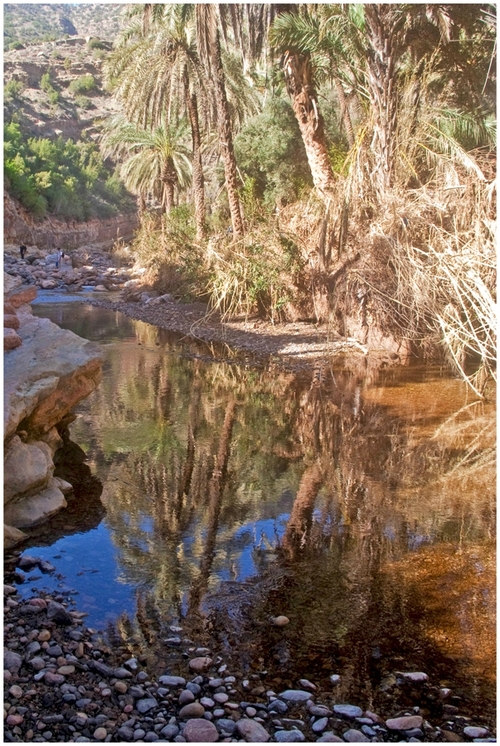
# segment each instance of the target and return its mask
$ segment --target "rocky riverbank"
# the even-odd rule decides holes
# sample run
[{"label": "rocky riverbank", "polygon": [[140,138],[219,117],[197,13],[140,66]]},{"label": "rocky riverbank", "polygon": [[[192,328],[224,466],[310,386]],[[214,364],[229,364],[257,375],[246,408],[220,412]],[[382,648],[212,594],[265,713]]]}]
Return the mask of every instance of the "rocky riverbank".
[{"label": "rocky riverbank", "polygon": [[[302,678],[293,688],[273,692],[266,683],[266,672],[246,676],[231,670],[217,651],[198,647],[196,642],[185,638],[181,627],[172,627],[172,637],[164,641],[166,647],[175,648],[179,661],[175,675],[167,669],[157,676],[148,671],[146,656],[133,656],[125,645],[110,647],[94,630],[86,628],[69,591],[53,597],[42,593],[28,600],[20,598],[14,585],[4,585],[4,739],[8,742],[204,742],[426,742],[492,742],[496,740],[488,728],[465,717],[453,703],[453,691],[434,686],[423,672],[401,672],[397,677],[397,685],[424,700],[432,698],[442,701],[440,722],[429,722],[425,707],[413,706],[384,718],[366,709],[364,704],[338,701],[335,695],[339,677],[332,674],[330,691],[320,691],[313,682]],[[21,571],[56,572],[55,566],[25,554],[17,565]]]}]

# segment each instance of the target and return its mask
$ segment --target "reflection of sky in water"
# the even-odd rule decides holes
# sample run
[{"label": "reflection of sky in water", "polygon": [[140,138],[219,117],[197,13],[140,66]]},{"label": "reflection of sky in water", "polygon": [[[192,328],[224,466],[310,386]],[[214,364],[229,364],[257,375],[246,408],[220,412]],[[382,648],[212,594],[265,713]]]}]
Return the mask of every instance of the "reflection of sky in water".
[{"label": "reflection of sky in water", "polygon": [[[138,582],[129,578],[120,559],[120,552],[113,543],[108,527],[103,521],[96,529],[62,538],[50,546],[32,546],[24,554],[50,561],[57,569],[53,574],[41,574],[37,568],[26,574],[26,581],[18,586],[21,596],[29,597],[42,590],[55,594],[71,591],[78,609],[88,614],[84,622],[90,627],[101,628],[124,610],[130,616],[135,615],[135,592]],[[226,546],[227,554],[221,562],[215,561],[213,571],[215,578],[220,581],[231,580],[243,581],[255,575],[259,569],[255,563],[256,557],[272,562],[272,550],[283,535],[289,515],[284,513],[277,518],[253,521],[239,528]],[[188,536],[182,542],[184,558],[198,562],[193,553],[195,542],[194,537]],[[140,527],[146,533],[153,532],[155,522],[148,516],[142,515]],[[228,566],[227,557],[237,556],[236,569]],[[148,552],[147,542],[137,542],[143,551]],[[155,579],[144,575],[144,586]],[[184,588],[182,592],[186,593],[190,589]]]}]

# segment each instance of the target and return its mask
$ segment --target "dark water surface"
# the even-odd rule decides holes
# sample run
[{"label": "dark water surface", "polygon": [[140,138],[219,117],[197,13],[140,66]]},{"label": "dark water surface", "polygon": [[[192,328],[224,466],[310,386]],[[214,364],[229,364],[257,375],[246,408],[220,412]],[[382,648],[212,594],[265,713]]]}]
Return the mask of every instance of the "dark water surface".
[{"label": "dark water surface", "polygon": [[[177,624],[232,658],[235,666],[246,672],[267,670],[270,684],[295,684],[302,676],[328,688],[330,674],[341,674],[340,700],[382,709],[397,671],[425,671],[437,686],[448,686],[485,720],[495,718],[495,527],[494,404],[473,403],[463,384],[436,369],[413,368],[370,375],[361,357],[357,366],[330,366],[298,376],[274,369],[250,369],[229,359],[227,350],[193,343],[117,313],[44,294],[33,312],[104,346],[107,354],[102,384],[77,410],[77,419],[70,427],[71,439],[85,451],[92,475],[102,482],[101,498],[71,507],[59,521],[58,533],[40,537],[26,551],[52,561],[58,574],[27,581],[19,587],[26,596],[38,589],[73,590],[78,610],[88,612],[87,625],[103,629],[110,620],[151,646],[160,665],[168,659],[169,626]],[[278,629],[269,622],[276,615],[287,615],[290,624]]]}]

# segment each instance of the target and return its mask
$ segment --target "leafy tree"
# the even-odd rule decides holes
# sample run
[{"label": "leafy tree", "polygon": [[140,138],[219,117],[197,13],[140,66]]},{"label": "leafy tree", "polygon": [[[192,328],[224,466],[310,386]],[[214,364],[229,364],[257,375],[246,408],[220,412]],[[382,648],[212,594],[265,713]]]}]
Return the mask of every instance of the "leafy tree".
[{"label": "leafy tree", "polygon": [[289,203],[299,198],[302,188],[306,185],[312,185],[306,154],[300,140],[300,132],[292,108],[286,100],[277,96],[272,96],[266,103],[262,113],[249,119],[235,139],[235,151],[240,168],[244,176],[252,181],[254,194],[270,208]]}]

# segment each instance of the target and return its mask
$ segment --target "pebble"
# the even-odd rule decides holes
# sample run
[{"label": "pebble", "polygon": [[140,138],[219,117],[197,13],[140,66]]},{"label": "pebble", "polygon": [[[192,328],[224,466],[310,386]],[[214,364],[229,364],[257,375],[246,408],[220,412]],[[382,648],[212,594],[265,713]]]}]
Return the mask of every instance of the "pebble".
[{"label": "pebble", "polygon": [[286,690],[279,695],[281,699],[287,701],[296,703],[300,702],[304,702],[311,699],[311,693],[303,690]]},{"label": "pebble", "polygon": [[352,719],[357,718],[362,716],[363,712],[359,707],[347,704],[337,704],[339,705],[334,705],[333,710],[335,714],[345,718]]},{"label": "pebble", "polygon": [[[174,676],[167,671],[156,680],[134,657],[117,660],[92,637],[93,633],[72,620],[70,628],[47,618],[52,603],[61,603],[47,596],[32,607],[37,613],[23,612],[31,604],[23,603],[4,612],[4,658],[8,684],[5,689],[4,741],[145,742],[209,743],[217,741],[276,742],[356,742],[402,740],[409,742],[471,740],[475,742],[493,742],[495,738],[486,727],[477,725],[454,703],[446,728],[439,730],[427,723],[416,705],[384,721],[379,715],[351,704],[333,704],[328,693],[324,697],[330,706],[312,701],[317,686],[307,678],[288,683],[297,685],[278,694],[262,685],[262,675],[253,673],[247,680],[230,675],[207,677],[214,657],[217,672],[228,673],[228,667],[205,648],[197,648],[187,640],[183,646],[192,645],[190,651],[185,650],[185,668],[191,670],[191,676]],[[196,651],[211,654],[196,656],[204,661],[199,669],[187,655]],[[41,647],[31,658],[27,646],[36,641]],[[434,686],[436,701],[446,708],[439,687]],[[246,698],[239,699],[240,684],[246,691]],[[19,647],[21,638],[27,639],[24,648]],[[16,594],[8,593],[7,598],[15,600]]]}]

